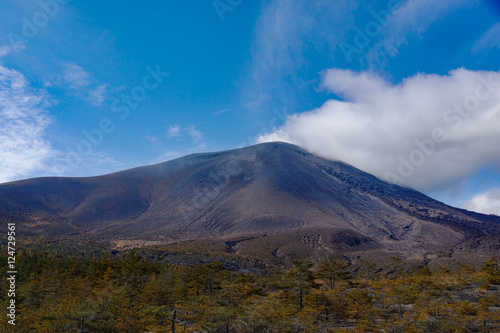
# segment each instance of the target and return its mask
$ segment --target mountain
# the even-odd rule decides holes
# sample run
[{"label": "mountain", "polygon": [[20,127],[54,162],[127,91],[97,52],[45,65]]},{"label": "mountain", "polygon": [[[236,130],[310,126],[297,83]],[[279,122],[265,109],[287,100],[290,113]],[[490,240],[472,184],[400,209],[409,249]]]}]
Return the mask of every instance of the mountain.
[{"label": "mountain", "polygon": [[231,251],[250,254],[263,251],[279,257],[295,252],[312,253],[341,253],[394,252],[421,257],[462,253],[494,253],[500,249],[500,217],[475,213],[448,206],[411,189],[390,184],[342,162],[326,160],[293,145],[274,142],[228,151],[191,155],[156,165],[137,168],[102,176],[83,178],[38,178],[8,183],[0,185],[0,216],[3,222],[10,220],[16,221],[18,231],[24,236],[41,236],[49,240],[64,240],[73,244],[94,239],[114,247],[159,244],[187,241],[223,240]]}]

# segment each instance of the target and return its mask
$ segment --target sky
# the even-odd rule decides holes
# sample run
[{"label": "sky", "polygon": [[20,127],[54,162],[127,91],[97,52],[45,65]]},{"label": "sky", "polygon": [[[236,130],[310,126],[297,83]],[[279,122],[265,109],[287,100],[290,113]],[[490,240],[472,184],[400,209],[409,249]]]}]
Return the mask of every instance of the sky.
[{"label": "sky", "polygon": [[447,204],[489,214],[500,213],[500,3],[492,0],[405,0],[397,1],[315,0],[270,0],[116,1],[27,0],[0,2],[0,41],[0,183],[42,176],[92,176],[165,161],[193,153],[225,150],[275,140],[293,143],[328,159],[341,160],[387,181],[414,188]]}]

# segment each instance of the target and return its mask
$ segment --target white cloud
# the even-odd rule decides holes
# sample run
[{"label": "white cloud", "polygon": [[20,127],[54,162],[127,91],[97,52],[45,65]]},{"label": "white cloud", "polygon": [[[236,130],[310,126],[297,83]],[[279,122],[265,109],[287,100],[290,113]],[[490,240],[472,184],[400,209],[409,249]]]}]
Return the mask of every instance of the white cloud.
[{"label": "white cloud", "polygon": [[202,143],[203,137],[204,135],[202,131],[197,130],[195,125],[190,125],[185,128],[184,129],[191,138],[194,143],[197,144]]},{"label": "white cloud", "polygon": [[195,125],[192,124],[181,128],[181,125],[176,124],[169,126],[169,127],[165,136],[167,139],[174,138],[180,138],[184,139],[187,137],[192,140],[193,143],[197,145],[194,149],[203,149],[207,146],[203,141],[204,133],[198,130]]},{"label": "white cloud", "polygon": [[79,91],[83,88],[89,86],[91,83],[90,78],[90,74],[81,67],[73,63],[64,63],[60,65],[64,68],[63,78],[64,76],[65,83],[69,84],[70,88]]},{"label": "white cloud", "polygon": [[72,94],[77,97],[93,106],[98,106],[102,105],[106,98],[106,94],[108,89],[108,84],[102,83],[94,82],[90,73],[89,73],[80,66],[73,63],[62,63],[61,65],[64,69],[62,83],[64,86],[68,86],[72,90]]},{"label": "white cloud", "polygon": [[1,46],[0,49],[0,58],[6,55],[12,51],[12,49],[8,46]]},{"label": "white cloud", "polygon": [[500,187],[499,189],[495,189],[479,194],[475,196],[465,203],[464,208],[468,210],[486,214],[494,214],[500,216]]},{"label": "white cloud", "polygon": [[500,22],[494,25],[483,34],[475,44],[472,49],[472,52],[476,53],[482,50],[486,49],[495,48],[500,49]]},{"label": "white cloud", "polygon": [[[463,69],[454,70],[447,75],[418,74],[395,85],[371,73],[355,73],[348,70],[333,69],[323,72],[323,87],[342,97],[344,101],[330,100],[317,109],[288,117],[285,125],[268,134],[258,137],[259,142],[282,140],[297,144],[324,157],[344,161],[384,179],[410,186],[420,190],[432,190],[454,182],[488,165],[500,166],[500,72],[476,72]],[[489,80],[493,82],[484,86],[484,82]],[[444,141],[440,133],[445,135]]]},{"label": "white cloud", "polygon": [[[182,141],[191,140],[194,145],[193,147],[184,150],[184,154],[189,154],[198,152],[202,151],[206,148],[206,144],[203,139],[204,137],[204,133],[196,128],[196,125],[191,124],[182,128],[179,124],[174,124],[169,127],[165,136],[168,139],[173,138],[177,138]],[[172,159],[180,156],[182,154],[178,151],[166,151],[166,152],[153,161],[159,162]]]},{"label": "white cloud", "polygon": [[178,137],[181,133],[181,127],[177,124],[173,124],[175,125],[172,125],[168,128],[166,136],[168,138]]},{"label": "white cloud", "polygon": [[106,95],[107,90],[107,86],[106,84],[102,84],[90,91],[88,96],[86,99],[87,102],[95,106],[100,106],[104,102]]},{"label": "white cloud", "polygon": [[44,131],[51,122],[46,110],[50,103],[49,98],[45,91],[30,88],[28,80],[19,72],[0,65],[0,183],[22,178],[35,171],[48,168],[45,164],[46,160],[54,154],[50,144],[44,137]]}]

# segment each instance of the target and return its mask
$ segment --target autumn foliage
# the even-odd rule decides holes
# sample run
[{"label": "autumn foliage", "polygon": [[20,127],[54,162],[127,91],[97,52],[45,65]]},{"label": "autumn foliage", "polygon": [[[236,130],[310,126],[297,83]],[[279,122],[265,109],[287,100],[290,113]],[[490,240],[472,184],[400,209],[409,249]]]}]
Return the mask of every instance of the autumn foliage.
[{"label": "autumn foliage", "polygon": [[[17,263],[19,283],[17,287],[18,315],[16,327],[7,325],[5,316],[0,317],[0,331],[7,332],[294,332],[500,332],[499,259],[494,258],[482,264],[482,269],[476,270],[473,266],[461,263],[432,270],[427,267],[404,269],[399,258],[392,258],[390,270],[382,273],[373,263],[367,262],[353,270],[344,260],[334,258],[321,262],[306,260],[292,260],[289,265],[255,270],[246,269],[245,264],[232,268],[218,259],[188,264],[172,264],[160,258],[147,258],[132,251],[123,255],[81,258],[38,252],[25,252],[18,255]],[[6,281],[0,281],[3,309],[8,299],[5,293]]]}]

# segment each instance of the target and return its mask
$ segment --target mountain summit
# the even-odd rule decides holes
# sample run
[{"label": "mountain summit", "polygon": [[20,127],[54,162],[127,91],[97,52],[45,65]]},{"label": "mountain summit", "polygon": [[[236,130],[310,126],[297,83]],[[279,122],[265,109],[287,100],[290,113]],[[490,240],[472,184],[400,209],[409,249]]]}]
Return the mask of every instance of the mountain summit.
[{"label": "mountain summit", "polygon": [[440,252],[490,252],[499,250],[500,217],[484,215],[450,207],[414,190],[387,183],[342,162],[325,160],[291,144],[273,142],[228,151],[191,155],[156,165],[137,168],[102,176],[85,178],[42,178],[19,181],[0,185],[0,218],[17,221],[21,235],[43,236],[53,240],[61,238],[76,242],[94,238],[110,242],[115,245],[134,244],[161,244],[193,240],[221,239],[236,246],[235,251],[248,251],[255,246],[268,248],[270,252],[303,251],[344,252],[367,251],[390,251],[423,255]]}]

